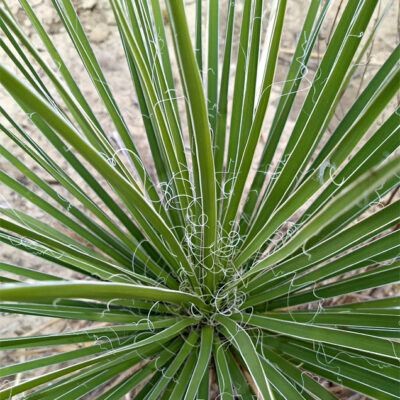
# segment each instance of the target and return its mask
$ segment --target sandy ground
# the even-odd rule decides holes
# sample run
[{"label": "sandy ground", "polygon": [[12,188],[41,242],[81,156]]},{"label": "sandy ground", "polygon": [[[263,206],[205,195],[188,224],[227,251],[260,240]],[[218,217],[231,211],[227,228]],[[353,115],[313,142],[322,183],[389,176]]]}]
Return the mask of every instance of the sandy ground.
[{"label": "sandy ground", "polygon": [[[75,5],[100,64],[119,104],[129,126],[135,137],[137,145],[145,160],[150,158],[133,89],[129,83],[130,79],[119,37],[109,5],[107,0],[74,0]],[[61,23],[52,7],[50,0],[30,0],[31,4],[67,63],[74,77],[103,125],[110,133],[113,129],[104,107],[98,97],[96,91],[76,57],[75,51],[67,37]],[[341,102],[333,122],[337,122],[357,95],[360,87],[364,85],[387,56],[398,40],[398,6],[395,1],[374,41],[372,55],[367,67],[363,64],[359,66],[347,92]],[[270,122],[274,107],[278,101],[280,86],[279,81],[283,81],[297,38],[297,33],[306,10],[307,0],[289,0],[283,36],[281,45],[282,49],[276,78],[271,97],[271,103],[265,126]],[[2,315],[0,319],[0,336],[7,336],[58,331],[82,326],[81,322],[60,321],[47,318],[12,315]],[[49,271],[65,276],[66,272],[43,260],[17,251],[6,245],[0,244],[0,259],[6,262],[33,267],[43,271]],[[2,186],[0,192],[0,204],[8,204],[44,221],[49,221],[45,214],[22,199],[8,188]],[[327,16],[327,23],[321,33],[310,63],[310,80],[319,61],[319,52],[322,52],[330,33],[330,28],[335,16],[333,12]],[[19,7],[17,0],[5,0],[24,27],[30,38],[39,48],[44,58],[46,55],[43,46],[39,41],[23,12]],[[30,122],[26,117],[0,88],[0,102],[22,127],[30,129]],[[44,177],[42,172],[13,144],[4,135],[0,135],[0,142],[13,152],[13,154],[28,162],[40,176]],[[15,171],[4,159],[0,159],[0,167],[25,184],[23,175]],[[4,358],[1,363],[20,361],[33,355],[20,351]],[[38,142],[52,154],[54,150],[41,138]],[[187,13],[193,13],[193,1],[188,1]],[[303,96],[299,95],[294,111],[298,110]],[[295,116],[293,113],[287,127],[292,127]],[[68,277],[78,277],[77,273],[68,273]],[[0,51],[1,62],[5,59]],[[336,4],[342,3],[338,0]]]}]

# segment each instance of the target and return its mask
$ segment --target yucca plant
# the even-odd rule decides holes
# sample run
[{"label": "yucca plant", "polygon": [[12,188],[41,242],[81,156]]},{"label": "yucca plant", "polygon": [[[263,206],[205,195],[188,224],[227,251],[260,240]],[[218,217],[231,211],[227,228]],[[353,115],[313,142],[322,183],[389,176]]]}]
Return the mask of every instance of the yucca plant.
[{"label": "yucca plant", "polygon": [[[98,119],[28,0],[19,1],[47,52],[45,56],[34,46],[3,0],[0,10],[1,44],[11,68],[0,65],[0,82],[34,125],[28,129],[18,124],[3,103],[0,129],[27,157],[18,157],[1,144],[0,154],[25,176],[23,182],[13,178],[11,172],[0,171],[1,182],[47,214],[46,222],[28,215],[5,201],[0,210],[1,241],[79,275],[81,279],[72,281],[67,273],[51,273],[1,262],[0,310],[4,312],[97,322],[80,330],[0,339],[1,350],[44,347],[48,355],[0,368],[5,384],[0,391],[0,400],[23,394],[28,399],[119,399],[132,392],[136,399],[252,399],[336,399],[326,383],[332,382],[379,400],[399,398],[399,297],[386,297],[369,300],[352,294],[394,283],[399,277],[399,202],[393,194],[399,182],[400,158],[395,152],[400,142],[400,113],[394,102],[400,86],[400,45],[395,48],[361,91],[338,124],[331,120],[344,92],[365,55],[386,10],[375,18],[377,0],[345,1],[312,81],[307,67],[331,1],[310,0],[277,105],[269,107],[271,89],[275,82],[287,1],[274,0],[267,20],[262,0],[196,2],[195,20],[188,21],[182,0],[152,1],[109,0],[126,58],[152,158],[148,161],[138,150],[137,141],[111,91],[70,0],[51,1],[115,128],[112,136]],[[24,374],[45,367],[41,373],[25,379]],[[49,153],[44,137],[58,153]],[[60,351],[65,344],[76,344],[76,348]],[[273,113],[272,123],[265,123],[266,113]],[[13,384],[13,376],[22,373],[22,379]],[[298,114],[292,105],[301,104]],[[287,123],[294,114],[294,126]]]}]

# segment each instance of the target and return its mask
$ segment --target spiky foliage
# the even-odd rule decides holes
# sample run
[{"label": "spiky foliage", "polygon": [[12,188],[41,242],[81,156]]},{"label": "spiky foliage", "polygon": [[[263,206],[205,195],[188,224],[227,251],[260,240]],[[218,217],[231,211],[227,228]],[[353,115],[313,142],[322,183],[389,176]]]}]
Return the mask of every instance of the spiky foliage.
[{"label": "spiky foliage", "polygon": [[[309,59],[330,2],[311,0],[271,124],[264,123],[278,60],[286,0],[276,0],[264,31],[262,0],[245,0],[240,13],[235,10],[235,2],[208,1],[206,24],[202,27],[202,0],[196,1],[195,35],[191,38],[182,0],[166,1],[166,17],[158,1],[110,0],[143,120],[152,160],[143,159],[135,144],[135,138],[111,92],[70,0],[51,0],[114,125],[114,142],[91,108],[27,0],[19,0],[54,64],[39,53],[5,6],[0,9],[0,25],[6,40],[0,43],[19,72],[0,66],[0,82],[61,157],[54,157],[37,142],[37,134],[24,130],[3,107],[1,130],[59,185],[53,185],[2,146],[1,155],[26,176],[25,185],[1,170],[0,181],[45,212],[56,225],[45,223],[8,206],[1,207],[1,241],[87,277],[81,281],[1,262],[0,270],[17,275],[16,280],[5,275],[0,290],[1,312],[105,322],[99,327],[55,334],[0,339],[2,350],[81,343],[82,347],[0,368],[1,377],[55,365],[53,370],[0,390],[0,400],[25,392],[28,399],[86,399],[94,389],[107,386],[96,399],[118,399],[142,383],[137,399],[203,399],[209,396],[209,371],[213,371],[221,398],[304,399],[331,399],[336,397],[318,382],[323,378],[378,399],[398,399],[399,346],[398,297],[356,302],[354,297],[345,295],[393,283],[399,276],[399,237],[394,228],[399,222],[399,202],[378,202],[399,183],[400,157],[394,153],[399,143],[399,110],[389,106],[400,86],[399,45],[387,58],[337,125],[331,121],[336,107],[375,31],[372,15],[378,1],[356,0],[346,2],[312,81],[303,87]],[[292,129],[286,126],[300,87],[306,95]],[[139,363],[140,367],[117,382],[113,379]],[[375,121],[385,109],[386,120],[378,126]],[[344,295],[338,306],[328,300]],[[179,78],[170,65],[175,61],[179,68]],[[233,88],[232,102],[227,100],[230,84]],[[259,158],[254,155],[260,145],[263,151]],[[76,172],[65,172],[65,162]]]}]

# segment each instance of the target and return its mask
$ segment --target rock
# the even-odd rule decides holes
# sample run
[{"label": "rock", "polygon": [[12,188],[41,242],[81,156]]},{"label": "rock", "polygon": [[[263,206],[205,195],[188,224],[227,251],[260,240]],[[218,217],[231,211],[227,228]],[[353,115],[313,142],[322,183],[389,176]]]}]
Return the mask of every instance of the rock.
[{"label": "rock", "polygon": [[83,0],[80,8],[85,9],[91,9],[95,7],[97,3],[97,0]]},{"label": "rock", "polygon": [[104,23],[98,23],[92,30],[88,35],[90,40],[94,43],[100,43],[106,40],[110,32],[108,25]]}]

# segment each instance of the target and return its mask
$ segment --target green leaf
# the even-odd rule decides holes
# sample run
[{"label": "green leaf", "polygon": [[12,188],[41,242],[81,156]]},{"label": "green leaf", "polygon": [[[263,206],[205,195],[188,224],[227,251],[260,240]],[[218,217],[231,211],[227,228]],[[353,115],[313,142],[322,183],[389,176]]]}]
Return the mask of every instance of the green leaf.
[{"label": "green leaf", "polygon": [[[0,338],[2,350],[29,349],[34,356],[0,368],[0,375],[12,378],[0,391],[0,399],[19,397],[34,400],[92,398],[119,399],[130,393],[139,399],[209,399],[215,393],[223,399],[334,399],[336,384],[373,399],[398,399],[399,298],[394,295],[399,272],[398,247],[400,158],[398,154],[400,115],[396,99],[400,86],[400,45],[389,46],[386,61],[374,55],[374,42],[386,16],[393,20],[394,5],[377,6],[379,1],[350,1],[312,0],[300,11],[299,32],[285,0],[256,1],[144,1],[110,0],[105,16],[112,33],[102,45],[88,42],[87,16],[92,11],[69,0],[53,0],[47,5],[20,0],[21,9],[14,16],[8,1],[0,0],[0,86],[5,89],[0,97],[0,156],[2,160],[0,180],[6,188],[0,211],[0,243],[8,246],[0,266],[0,312],[81,321],[80,329],[65,332],[56,325],[40,334]],[[108,84],[109,70],[97,57],[106,49],[115,60],[128,103]],[[42,21],[42,6],[53,12],[64,33],[62,47]],[[24,251],[11,262],[7,251]],[[22,114],[16,114],[10,99],[14,99]],[[89,87],[79,85],[86,78]]]},{"label": "green leaf", "polygon": [[[384,164],[381,168],[369,171],[364,174],[338,196],[334,197],[322,210],[313,216],[297,233],[294,237],[278,250],[265,258],[249,270],[244,276],[245,278],[255,274],[270,265],[282,260],[289,255],[295,250],[303,245],[309,239],[320,231],[329,223],[358,203],[358,202],[366,197],[389,179],[397,174],[400,169],[400,157],[396,156]],[[255,245],[256,240],[252,239]],[[243,252],[240,257],[243,258]]]},{"label": "green leaf", "polygon": [[[216,185],[214,179],[209,178],[215,176],[211,137],[210,130],[208,124],[206,104],[201,80],[189,34],[184,8],[182,0],[178,0],[172,5],[170,1],[167,1],[172,24],[177,44],[176,48],[178,57],[182,66],[183,83],[186,95],[189,103],[190,115],[189,117],[193,126],[197,164],[192,168],[198,168],[200,180],[201,206],[201,216],[205,215],[207,219],[203,229],[202,245],[204,249],[204,262],[209,268],[212,264],[211,249],[213,248],[216,238],[216,221],[217,217],[216,196]],[[214,286],[212,274],[206,272],[206,287],[211,290]]]},{"label": "green leaf", "polygon": [[301,338],[312,341],[318,341],[324,343],[329,343],[342,346],[346,348],[355,349],[374,354],[381,355],[392,358],[396,358],[400,349],[400,345],[396,342],[368,335],[352,332],[347,332],[343,330],[290,321],[279,320],[266,315],[235,314],[231,317],[236,321],[255,326],[271,331],[297,338]]},{"label": "green leaf", "polygon": [[51,282],[32,284],[15,284],[3,285],[0,289],[0,301],[17,301],[29,298],[29,300],[54,300],[60,298],[82,298],[98,300],[127,299],[136,299],[160,301],[166,301],[181,305],[187,305],[194,304],[201,308],[206,307],[201,299],[193,295],[186,293],[162,288],[124,284],[88,282],[75,281],[62,282]]},{"label": "green leaf", "polygon": [[234,346],[244,360],[249,371],[250,372],[259,393],[263,399],[274,399],[269,382],[268,373],[264,369],[261,362],[260,357],[250,338],[244,329],[239,325],[229,318],[218,314],[214,319],[221,324],[220,329],[224,335]]},{"label": "green leaf", "polygon": [[228,360],[226,355],[228,352],[226,348],[224,348],[221,342],[218,337],[214,337],[214,341],[213,356],[217,374],[220,399],[225,400],[231,399],[234,397],[232,384],[230,374]]},{"label": "green leaf", "polygon": [[208,373],[211,353],[212,352],[213,338],[213,328],[210,326],[203,326],[201,330],[201,338],[197,361],[186,390],[185,399],[195,399],[200,385],[204,375]]},{"label": "green leaf", "polygon": [[178,372],[178,370],[182,365],[192,351],[193,347],[196,343],[198,339],[198,333],[196,330],[192,330],[186,339],[183,345],[172,362],[170,363],[168,367],[154,385],[148,395],[147,400],[156,400],[160,394],[174,377]]},{"label": "green leaf", "polygon": [[99,338],[104,337],[109,337],[117,339],[121,337],[125,337],[130,335],[136,331],[142,331],[159,329],[170,326],[181,319],[177,317],[173,318],[165,318],[150,317],[144,322],[139,322],[129,325],[114,325],[109,327],[89,329],[64,333],[60,333],[45,335],[24,337],[22,336],[11,338],[1,338],[0,341],[1,348],[4,350],[10,349],[36,347],[41,346],[53,346],[63,344],[67,344],[89,342],[95,341]]},{"label": "green leaf", "polygon": [[347,387],[375,398],[390,399],[398,398],[398,392],[396,389],[396,377],[391,378],[385,375],[390,374],[390,370],[395,373],[400,371],[394,371],[389,365],[372,358],[366,359],[362,356],[350,352],[346,352],[320,344],[315,348],[299,342],[295,344],[283,343],[278,346],[297,362],[302,362],[303,368],[322,377],[329,379]]}]

